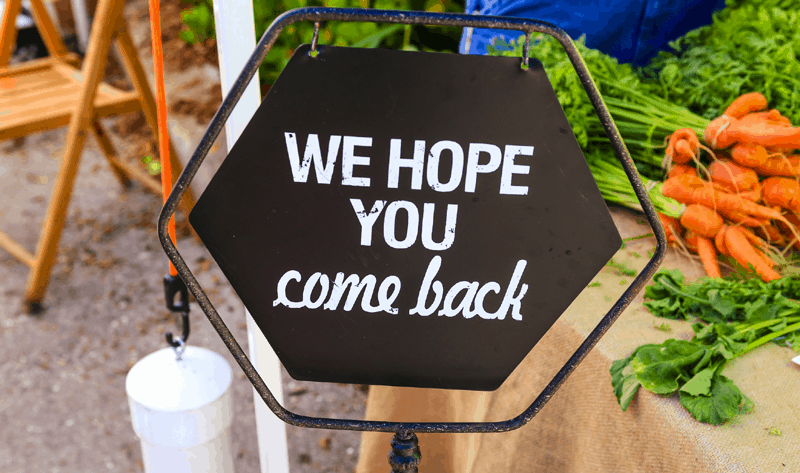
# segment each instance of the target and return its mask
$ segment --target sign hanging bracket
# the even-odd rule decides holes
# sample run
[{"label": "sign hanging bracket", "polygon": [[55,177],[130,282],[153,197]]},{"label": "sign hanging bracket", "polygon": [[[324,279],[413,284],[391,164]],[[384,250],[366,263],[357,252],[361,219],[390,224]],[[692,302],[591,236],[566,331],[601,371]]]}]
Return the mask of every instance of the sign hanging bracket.
[{"label": "sign hanging bracket", "polygon": [[320,22],[318,20],[314,25],[313,38],[312,36],[311,47],[309,53],[310,57],[314,57],[318,54],[317,47],[318,40],[319,34]]},{"label": "sign hanging bracket", "polygon": [[[390,432],[399,433],[398,439],[409,443],[404,449],[415,453],[414,433],[481,433],[510,431],[522,427],[534,417],[617,319],[655,273],[665,256],[666,242],[664,231],[631,158],[594,82],[572,39],[561,29],[549,23],[530,19],[411,11],[400,11],[307,7],[289,11],[276,18],[261,38],[255,50],[209,125],[198,146],[173,188],[159,216],[158,233],[163,248],[189,290],[266,405],[281,421],[295,426],[341,430]],[[314,56],[320,52],[317,48],[320,23],[326,21],[368,22],[436,26],[450,26],[520,31],[526,35],[523,47],[522,69],[529,67],[530,36],[534,32],[549,34],[560,43],[576,72],[605,131],[610,143],[636,194],[646,217],[656,237],[656,248],[653,256],[633,282],[528,408],[515,417],[504,421],[492,422],[393,422],[344,419],[330,419],[305,416],[286,410],[275,398],[227,327],[168,235],[167,223],[223,128],[232,111],[282,31],[292,23],[311,20],[315,26],[309,55]]]},{"label": "sign hanging bracket", "polygon": [[526,71],[529,67],[529,58],[530,42],[531,34],[528,30],[525,35],[525,40],[522,49],[522,69]]}]

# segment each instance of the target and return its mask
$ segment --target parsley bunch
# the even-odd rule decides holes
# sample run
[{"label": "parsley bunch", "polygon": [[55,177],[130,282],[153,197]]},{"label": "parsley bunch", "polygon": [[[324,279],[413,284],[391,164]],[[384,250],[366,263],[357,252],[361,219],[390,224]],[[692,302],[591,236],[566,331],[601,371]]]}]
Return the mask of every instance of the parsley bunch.
[{"label": "parsley bunch", "polygon": [[800,279],[784,278],[767,283],[755,278],[744,281],[721,278],[705,279],[690,285],[685,284],[683,276],[678,270],[663,270],[654,277],[654,284],[646,288],[645,297],[650,300],[644,304],[653,314],[661,317],[686,320],[695,316],[700,320],[692,326],[695,335],[690,341],[670,339],[661,344],[648,344],[638,347],[629,357],[614,361],[611,367],[612,385],[621,408],[626,410],[639,388],[643,387],[657,394],[668,395],[678,392],[681,403],[697,421],[716,425],[729,421],[741,411],[750,411],[753,404],[730,379],[721,374],[727,362],[771,341],[780,341],[800,352],[800,303],[795,300],[800,294]]},{"label": "parsley bunch", "polygon": [[743,93],[758,91],[766,96],[771,107],[779,110],[794,123],[800,122],[800,62],[797,57],[800,52],[800,10],[796,10],[796,2],[785,0],[729,0],[727,7],[714,15],[713,24],[693,30],[669,45],[674,52],[661,52],[643,71],[646,77],[657,79],[658,94],[668,100],[685,105],[705,118],[712,119],[722,114],[726,106]]},{"label": "parsley bunch", "polygon": [[665,318],[687,320],[694,316],[707,323],[744,322],[757,322],[788,317],[794,315],[800,316],[800,280],[793,278],[782,278],[766,283],[757,278],[744,280],[727,278],[715,278],[701,279],[693,284],[685,284],[683,275],[677,270],[663,270],[653,277],[654,284],[645,288],[645,307],[656,316]]}]

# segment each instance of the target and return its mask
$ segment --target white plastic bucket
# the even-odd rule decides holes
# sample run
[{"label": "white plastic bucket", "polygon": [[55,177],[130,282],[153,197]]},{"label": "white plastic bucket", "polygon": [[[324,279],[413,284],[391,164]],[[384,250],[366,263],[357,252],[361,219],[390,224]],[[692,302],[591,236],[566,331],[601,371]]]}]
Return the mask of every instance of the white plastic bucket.
[{"label": "white plastic bucket", "polygon": [[233,465],[228,431],[232,421],[232,411],[230,387],[232,382],[232,371],[230,366],[219,354],[203,348],[187,346],[179,361],[173,348],[165,348],[147,356],[135,364],[127,375],[126,386],[134,431],[141,441],[145,473],[233,473]]}]

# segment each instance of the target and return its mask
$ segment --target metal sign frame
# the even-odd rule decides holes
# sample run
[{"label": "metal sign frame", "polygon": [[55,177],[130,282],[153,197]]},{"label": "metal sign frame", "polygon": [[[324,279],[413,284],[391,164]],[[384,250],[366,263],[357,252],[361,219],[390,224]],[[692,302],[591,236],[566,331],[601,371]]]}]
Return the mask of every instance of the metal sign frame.
[{"label": "metal sign frame", "polygon": [[[414,433],[474,433],[505,432],[521,428],[537,414],[651,278],[663,260],[666,252],[666,237],[662,226],[615,124],[583,60],[569,35],[555,25],[542,21],[519,18],[424,12],[307,7],[289,11],[276,18],[264,34],[209,125],[198,146],[173,188],[159,216],[158,233],[161,244],[191,293],[257,392],[272,412],[285,423],[301,427],[362,431],[396,432],[392,451],[398,465],[409,462],[418,464],[419,454]],[[275,398],[221,318],[168,235],[167,224],[238,101],[281,32],[288,26],[301,21],[336,21],[389,23],[415,25],[471,27],[520,31],[526,34],[522,64],[527,62],[528,43],[532,32],[545,33],[555,38],[562,46],[576,71],[612,146],[634,190],[656,238],[656,248],[653,256],[628,288],[528,408],[514,418],[496,422],[394,422],[321,418],[299,415],[284,408]]]}]

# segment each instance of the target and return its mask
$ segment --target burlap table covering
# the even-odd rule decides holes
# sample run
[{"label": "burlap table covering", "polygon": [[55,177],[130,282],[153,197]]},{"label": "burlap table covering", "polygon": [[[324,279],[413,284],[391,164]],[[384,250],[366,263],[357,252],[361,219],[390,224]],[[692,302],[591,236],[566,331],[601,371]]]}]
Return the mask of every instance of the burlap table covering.
[{"label": "burlap table covering", "polygon": [[[517,431],[493,434],[419,434],[423,473],[534,472],[800,472],[800,367],[792,363],[793,351],[770,344],[732,362],[725,372],[755,404],[754,412],[740,416],[725,426],[711,426],[698,423],[683,409],[676,396],[663,397],[641,390],[627,411],[622,413],[611,390],[610,363],[627,355],[642,343],[659,343],[669,338],[691,338],[691,323],[657,319],[643,307],[641,294],[533,420]],[[492,393],[371,386],[365,418],[372,420],[411,421],[494,421],[510,419],[526,409],[620,295],[631,279],[607,267],[594,279],[602,284],[585,290],[500,388]],[[357,473],[389,472],[387,456],[391,434],[364,433]],[[651,239],[629,242],[614,258],[634,269],[642,269],[655,242]],[[648,232],[640,217],[616,209],[612,212],[624,239]],[[671,250],[663,266],[680,268],[689,279],[702,275],[699,265]],[[669,333],[656,328],[667,321]]]}]

